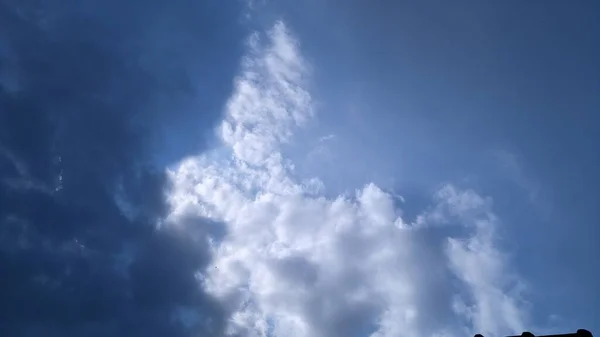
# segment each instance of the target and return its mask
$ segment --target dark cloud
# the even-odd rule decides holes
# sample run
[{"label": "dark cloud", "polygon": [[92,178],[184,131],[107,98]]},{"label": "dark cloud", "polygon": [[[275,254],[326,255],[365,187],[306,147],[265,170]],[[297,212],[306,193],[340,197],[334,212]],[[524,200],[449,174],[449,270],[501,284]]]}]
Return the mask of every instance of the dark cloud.
[{"label": "dark cloud", "polygon": [[[175,226],[157,226],[166,213],[164,198],[166,179],[161,168],[156,166],[157,145],[170,120],[188,120],[192,117],[178,115],[173,110],[190,102],[204,84],[193,79],[207,73],[209,66],[197,66],[196,58],[210,61],[219,57],[218,52],[203,49],[214,47],[221,37],[201,36],[215,21],[234,12],[215,11],[214,3],[187,0],[167,1],[65,1],[61,2],[1,0],[0,8],[0,330],[4,336],[219,336],[227,315],[219,304],[202,290],[197,277],[210,261],[206,240],[214,225],[202,219],[189,219]],[[213,114],[193,121],[210,127],[218,114]],[[212,96],[227,88],[226,83],[217,81]]]}]

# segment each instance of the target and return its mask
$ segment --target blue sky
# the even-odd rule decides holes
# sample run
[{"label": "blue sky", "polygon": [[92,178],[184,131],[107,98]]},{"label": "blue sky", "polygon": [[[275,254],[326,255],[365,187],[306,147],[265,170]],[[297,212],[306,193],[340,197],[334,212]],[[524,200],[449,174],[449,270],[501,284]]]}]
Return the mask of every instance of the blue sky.
[{"label": "blue sky", "polygon": [[87,1],[74,4],[0,4],[0,206],[1,274],[8,275],[0,284],[0,328],[18,337],[36,334],[90,336],[194,335],[277,336],[457,336],[478,333],[501,336],[528,330],[537,333],[600,329],[595,319],[600,313],[600,268],[598,178],[600,125],[600,7],[590,2],[543,1],[483,3],[452,2],[268,1],[107,1]]}]

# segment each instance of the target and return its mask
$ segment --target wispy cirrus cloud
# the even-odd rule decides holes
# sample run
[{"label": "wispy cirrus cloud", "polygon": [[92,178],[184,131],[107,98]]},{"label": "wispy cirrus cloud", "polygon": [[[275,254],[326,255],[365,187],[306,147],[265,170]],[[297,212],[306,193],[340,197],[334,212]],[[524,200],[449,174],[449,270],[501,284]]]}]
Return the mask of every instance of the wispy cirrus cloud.
[{"label": "wispy cirrus cloud", "polygon": [[[441,188],[416,224],[406,222],[392,195],[373,184],[367,184],[353,194],[326,197],[319,194],[320,180],[296,181],[293,164],[283,156],[282,147],[315,112],[310,86],[310,66],[302,57],[299,44],[283,22],[277,22],[268,32],[251,36],[234,91],[226,105],[224,118],[218,131],[223,146],[214,153],[228,153],[226,157],[208,154],[187,158],[169,172],[173,188],[170,192],[171,218],[175,219],[193,214],[222,221],[228,234],[212,243],[214,260],[202,281],[205,290],[220,300],[232,314],[226,332],[233,336],[368,336],[374,337],[432,335],[456,336],[477,331],[490,335],[521,331],[526,310],[519,289],[519,278],[510,272],[510,263],[496,242],[496,230],[500,223],[489,200],[470,190],[462,191],[451,185]],[[460,231],[448,233],[448,227],[459,227]]]}]

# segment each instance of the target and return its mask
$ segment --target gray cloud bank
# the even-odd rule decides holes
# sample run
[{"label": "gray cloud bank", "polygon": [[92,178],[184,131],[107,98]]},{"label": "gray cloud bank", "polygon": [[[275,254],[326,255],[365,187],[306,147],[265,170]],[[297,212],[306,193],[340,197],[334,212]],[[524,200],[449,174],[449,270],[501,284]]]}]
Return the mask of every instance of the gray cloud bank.
[{"label": "gray cloud bank", "polygon": [[[152,99],[160,96],[164,102],[181,100],[193,93],[197,85],[186,76],[194,59],[206,54],[201,47],[202,37],[188,33],[206,28],[210,3],[201,5],[194,1],[73,1],[59,2],[1,0],[0,9],[0,330],[4,336],[219,336],[227,316],[222,307],[198,286],[198,273],[210,263],[204,219],[191,217],[179,226],[158,226],[166,210],[163,200],[166,179],[161,169],[153,166],[153,138],[158,126],[170,115],[152,108]],[[204,116],[208,124],[218,116]],[[182,236],[181,227],[189,228]]]}]

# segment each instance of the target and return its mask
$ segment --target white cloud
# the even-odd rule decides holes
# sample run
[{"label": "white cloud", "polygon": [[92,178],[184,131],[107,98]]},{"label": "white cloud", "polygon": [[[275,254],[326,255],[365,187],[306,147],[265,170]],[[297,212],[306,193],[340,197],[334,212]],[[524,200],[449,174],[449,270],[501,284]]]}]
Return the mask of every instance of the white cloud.
[{"label": "white cloud", "polygon": [[527,319],[526,305],[520,293],[523,288],[523,282],[508,270],[507,256],[498,249],[495,240],[499,220],[491,209],[491,201],[482,198],[473,191],[458,192],[453,186],[446,186],[438,192],[439,205],[446,209],[449,214],[456,217],[462,223],[472,227],[474,232],[470,237],[464,239],[454,238],[448,238],[447,254],[449,258],[451,269],[460,280],[464,282],[468,290],[470,299],[457,298],[454,308],[458,314],[464,314],[475,330],[486,335],[525,331],[523,322]]},{"label": "white cloud", "polygon": [[[404,223],[391,195],[373,184],[368,184],[353,195],[327,198],[318,195],[322,181],[297,182],[293,176],[293,165],[284,159],[279,147],[314,114],[307,80],[310,70],[300,53],[299,46],[283,23],[279,22],[264,36],[255,33],[249,41],[249,51],[226,109],[220,132],[224,148],[231,150],[231,159],[214,161],[210,154],[186,159],[169,174],[174,186],[170,198],[173,218],[196,214],[223,222],[228,230],[224,239],[213,244],[214,265],[207,269],[202,286],[224,302],[233,313],[229,328],[230,335],[255,336],[402,336],[457,335],[476,330],[490,334],[519,331],[522,327],[520,297],[509,291],[512,287],[506,260],[494,244],[494,232],[499,220],[492,212],[490,202],[471,191],[460,191],[450,185],[441,189],[431,210],[421,216],[418,226]],[[446,237],[438,223],[460,223],[467,233],[465,237]]]}]

